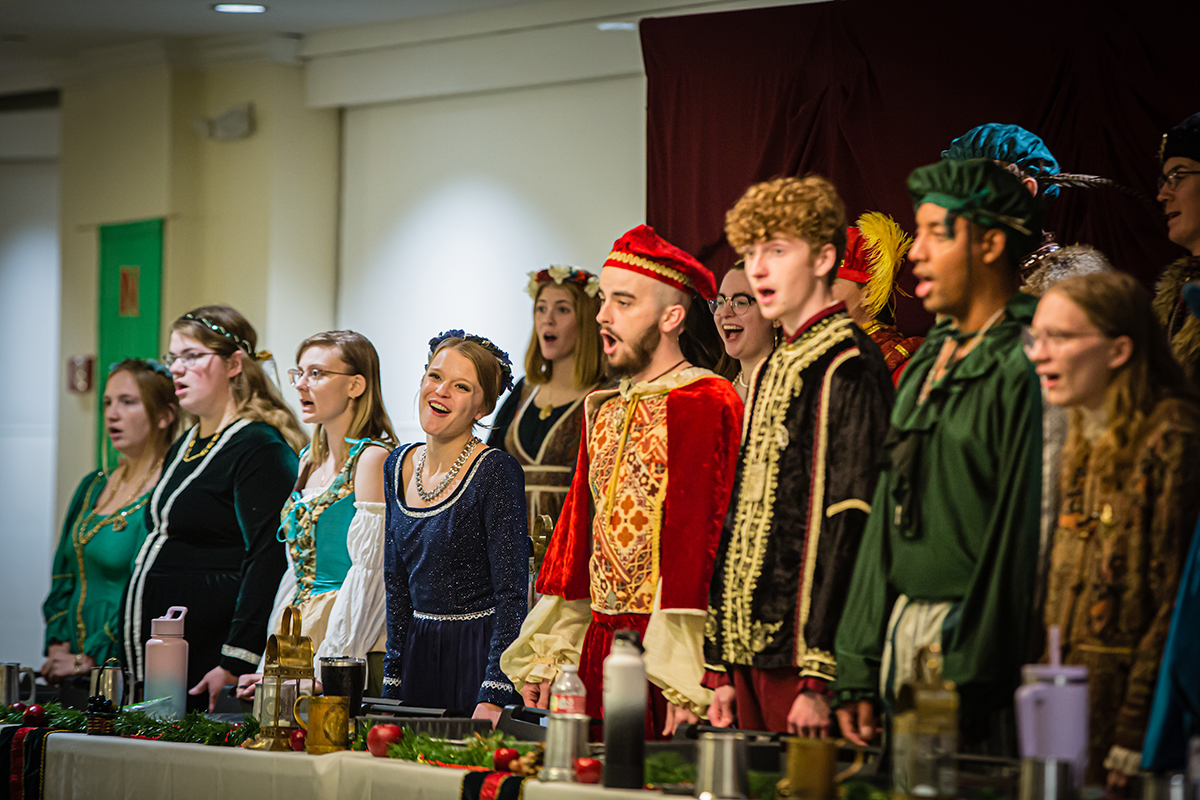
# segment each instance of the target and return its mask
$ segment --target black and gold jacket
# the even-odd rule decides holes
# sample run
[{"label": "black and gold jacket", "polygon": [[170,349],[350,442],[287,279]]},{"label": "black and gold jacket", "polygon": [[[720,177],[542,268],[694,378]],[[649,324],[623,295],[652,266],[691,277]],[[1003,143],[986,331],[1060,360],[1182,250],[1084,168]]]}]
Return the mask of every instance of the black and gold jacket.
[{"label": "black and gold jacket", "polygon": [[812,318],[756,370],[743,423],[742,443],[732,499],[727,513],[711,585],[706,631],[705,658],[710,668],[741,665],[762,669],[797,667],[801,676],[832,680],[836,675],[833,644],[878,474],[877,454],[888,428],[893,396],[891,376],[881,351],[837,303]]}]

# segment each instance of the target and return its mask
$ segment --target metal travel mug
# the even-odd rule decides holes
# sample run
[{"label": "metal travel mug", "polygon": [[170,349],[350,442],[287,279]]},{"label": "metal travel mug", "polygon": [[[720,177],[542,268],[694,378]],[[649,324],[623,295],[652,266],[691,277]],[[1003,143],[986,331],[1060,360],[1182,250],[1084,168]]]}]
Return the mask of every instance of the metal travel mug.
[{"label": "metal travel mug", "polygon": [[[36,674],[33,669],[21,667],[19,663],[1,663],[0,668],[0,702],[7,706],[20,701],[29,704],[35,703],[36,691]],[[20,679],[25,674],[29,674],[29,696],[24,698],[20,696]]]},{"label": "metal travel mug", "polygon": [[363,690],[366,680],[366,659],[345,656],[319,657],[321,683],[323,688],[323,694],[333,696],[341,696],[349,698],[349,714],[352,719],[361,715]]},{"label": "metal travel mug", "polygon": [[110,700],[115,708],[119,708],[124,705],[127,699],[126,694],[127,682],[124,670],[116,658],[109,658],[103,667],[92,667],[90,678],[89,696],[103,695],[106,699]]},{"label": "metal travel mug", "polygon": [[548,716],[545,748],[544,765],[539,775],[540,780],[550,782],[575,782],[574,759],[589,755],[588,740],[590,717],[585,714],[552,713]]},{"label": "metal travel mug", "polygon": [[698,740],[697,775],[694,790],[695,797],[706,797],[715,800],[742,800],[748,796],[747,753],[745,735],[740,733],[723,733],[709,732],[701,734]]},{"label": "metal travel mug", "polygon": [[1021,768],[1019,782],[1019,800],[1068,800],[1075,796],[1072,772],[1072,761],[1064,759],[1042,759],[1027,757],[1021,759]]}]

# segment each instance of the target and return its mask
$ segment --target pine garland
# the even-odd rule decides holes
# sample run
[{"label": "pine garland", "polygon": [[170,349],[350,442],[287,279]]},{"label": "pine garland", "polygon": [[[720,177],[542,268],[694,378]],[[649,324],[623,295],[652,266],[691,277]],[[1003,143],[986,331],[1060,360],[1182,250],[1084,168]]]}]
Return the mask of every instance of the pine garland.
[{"label": "pine garland", "polygon": [[[243,723],[228,723],[209,719],[200,710],[189,712],[183,719],[160,719],[137,710],[120,710],[114,719],[113,727],[116,734],[123,737],[149,739],[171,742],[196,743],[214,746],[237,747],[258,733],[259,727],[257,720],[247,714]],[[59,730],[82,732],[86,729],[86,717],[82,712],[53,703],[44,706],[45,720],[44,727]],[[22,724],[22,711],[0,706],[0,724]]]},{"label": "pine garland", "polygon": [[[86,723],[83,713],[77,710],[63,707],[56,703],[50,703],[43,706],[45,718],[44,726],[54,729],[81,732],[85,731]],[[23,711],[0,705],[0,724],[23,724]]]},{"label": "pine garland", "polygon": [[389,745],[388,756],[409,761],[431,763],[448,766],[492,768],[495,751],[502,747],[511,747],[522,755],[536,748],[537,744],[520,743],[513,737],[494,730],[485,735],[477,733],[463,745],[443,739],[435,739],[426,733],[416,734],[406,725],[403,738]]}]

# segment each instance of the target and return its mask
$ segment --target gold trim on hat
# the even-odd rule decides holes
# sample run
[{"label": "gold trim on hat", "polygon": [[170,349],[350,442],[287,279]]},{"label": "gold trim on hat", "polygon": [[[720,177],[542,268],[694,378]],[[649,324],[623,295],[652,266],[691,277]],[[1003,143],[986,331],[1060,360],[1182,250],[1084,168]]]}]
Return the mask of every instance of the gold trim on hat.
[{"label": "gold trim on hat", "polygon": [[687,275],[681,271],[626,252],[613,250],[608,257],[607,261],[616,261],[649,270],[681,284],[695,291],[695,286]]}]

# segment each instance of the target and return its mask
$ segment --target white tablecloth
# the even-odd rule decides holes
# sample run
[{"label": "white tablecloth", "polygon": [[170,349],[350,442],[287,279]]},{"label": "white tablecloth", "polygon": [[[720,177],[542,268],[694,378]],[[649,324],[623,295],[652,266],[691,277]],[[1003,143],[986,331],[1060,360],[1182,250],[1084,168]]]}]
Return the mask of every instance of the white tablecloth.
[{"label": "white tablecloth", "polygon": [[[145,800],[151,798],[197,798],[261,800],[361,800],[407,798],[418,800],[458,800],[463,771],[371,757],[368,753],[342,752],[313,757],[300,753],[269,753],[230,748],[71,734],[54,734],[46,742],[44,797],[48,800]],[[527,781],[524,787],[524,800],[627,800],[657,796],[653,793],[604,789],[599,787]]]}]

